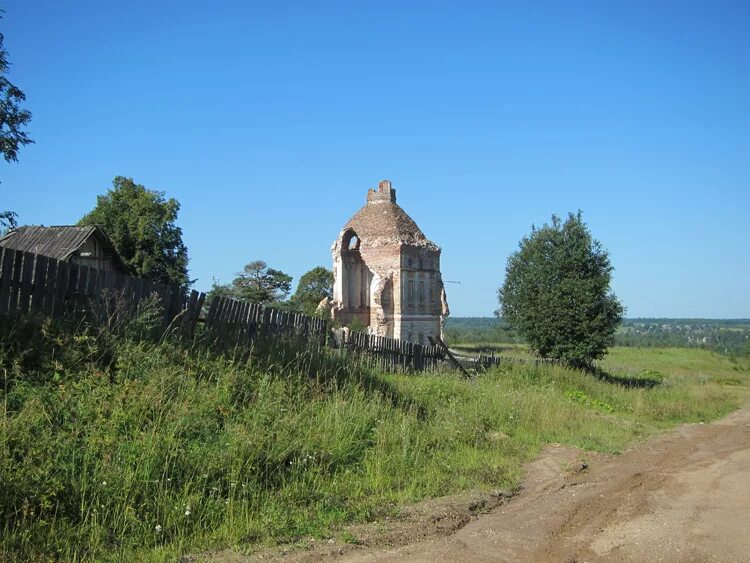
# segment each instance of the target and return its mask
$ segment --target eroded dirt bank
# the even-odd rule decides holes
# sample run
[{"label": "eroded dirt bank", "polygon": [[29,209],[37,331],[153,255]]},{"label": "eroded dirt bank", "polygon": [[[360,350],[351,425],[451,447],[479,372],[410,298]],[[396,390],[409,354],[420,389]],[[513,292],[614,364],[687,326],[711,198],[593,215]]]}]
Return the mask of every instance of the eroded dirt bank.
[{"label": "eroded dirt bank", "polygon": [[444,533],[424,533],[424,524],[415,523],[411,536],[408,523],[395,537],[378,538],[376,534],[366,538],[364,546],[329,544],[291,553],[256,554],[255,558],[295,561],[335,560],[340,562],[445,561],[557,561],[570,562],[625,561],[750,561],[750,404],[717,423],[687,425],[643,443],[618,456],[591,456],[584,454],[588,466],[581,466],[582,454],[574,449],[551,445],[529,467],[522,492],[508,502],[503,502],[486,514],[447,526]]}]

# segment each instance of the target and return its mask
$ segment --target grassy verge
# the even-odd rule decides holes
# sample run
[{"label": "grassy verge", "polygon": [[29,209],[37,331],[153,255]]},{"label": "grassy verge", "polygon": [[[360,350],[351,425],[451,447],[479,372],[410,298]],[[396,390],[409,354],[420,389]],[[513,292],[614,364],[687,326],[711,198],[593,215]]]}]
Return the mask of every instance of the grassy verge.
[{"label": "grassy verge", "polygon": [[[520,481],[522,463],[532,458],[546,442],[560,442],[598,451],[619,452],[626,444],[678,423],[711,420],[726,414],[745,400],[748,366],[701,365],[692,371],[668,370],[669,361],[641,359],[634,369],[660,369],[665,379],[653,389],[623,387],[562,367],[508,366],[467,381],[455,375],[382,375],[349,363],[342,355],[296,346],[280,346],[242,359],[168,341],[141,340],[128,331],[105,339],[82,328],[29,322],[4,326],[0,352],[2,375],[0,438],[0,559],[97,559],[168,560],[186,552],[226,546],[245,548],[308,536],[325,537],[343,523],[380,517],[405,503],[473,488],[511,488]],[[718,381],[730,374],[739,384]]]}]

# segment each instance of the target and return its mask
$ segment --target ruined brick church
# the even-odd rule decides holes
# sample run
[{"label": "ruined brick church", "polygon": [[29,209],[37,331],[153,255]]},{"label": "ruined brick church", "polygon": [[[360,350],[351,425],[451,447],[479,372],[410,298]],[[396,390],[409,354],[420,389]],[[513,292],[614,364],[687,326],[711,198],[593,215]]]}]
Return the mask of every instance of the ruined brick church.
[{"label": "ruined brick church", "polygon": [[388,180],[384,180],[374,189],[368,191],[366,203],[346,224],[332,247],[334,282],[333,299],[331,303],[333,318],[348,326],[356,319],[372,334],[397,338],[419,343],[429,343],[428,337],[442,337],[443,322],[449,312],[440,271],[440,248],[428,239],[416,224],[396,202],[396,191]]}]

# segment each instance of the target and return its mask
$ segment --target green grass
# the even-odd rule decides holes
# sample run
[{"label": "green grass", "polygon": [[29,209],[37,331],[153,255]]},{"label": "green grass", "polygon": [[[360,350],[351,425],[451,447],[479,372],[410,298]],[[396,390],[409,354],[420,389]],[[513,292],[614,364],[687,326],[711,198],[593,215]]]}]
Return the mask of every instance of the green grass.
[{"label": "green grass", "polygon": [[456,374],[384,376],[333,353],[278,343],[248,358],[215,354],[198,344],[188,347],[172,341],[143,341],[128,332],[106,338],[87,329],[30,323],[1,327],[0,362],[2,378],[0,432],[0,560],[49,559],[173,560],[183,553],[230,545],[244,550],[303,537],[326,537],[345,523],[379,518],[406,503],[468,489],[512,488],[520,482],[522,463],[533,458],[545,443],[558,442],[598,451],[618,452],[628,444],[679,423],[713,420],[738,407],[745,398],[749,379],[747,365],[727,364],[722,357],[646,351],[630,359],[628,350],[614,350],[607,363],[633,370],[655,369],[664,374],[663,382],[651,389],[623,387],[564,367],[507,366],[467,381]]},{"label": "green grass", "polygon": [[458,343],[449,345],[450,349],[466,355],[476,355],[480,353],[488,354],[494,352],[497,356],[520,358],[528,358],[532,357],[526,346],[522,344],[506,343]]},{"label": "green grass", "polygon": [[652,369],[660,372],[667,376],[698,377],[731,377],[736,376],[738,372],[747,372],[750,367],[750,359],[745,358],[734,361],[728,356],[707,350],[692,348],[648,348],[614,347],[600,363],[603,368],[611,372],[631,372]]}]

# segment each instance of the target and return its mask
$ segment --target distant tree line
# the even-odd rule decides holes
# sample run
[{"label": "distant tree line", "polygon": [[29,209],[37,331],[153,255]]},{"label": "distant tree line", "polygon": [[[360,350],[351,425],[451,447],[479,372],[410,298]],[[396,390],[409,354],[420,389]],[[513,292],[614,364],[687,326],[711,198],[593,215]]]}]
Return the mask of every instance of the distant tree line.
[{"label": "distant tree line", "polygon": [[[712,350],[724,354],[750,357],[750,319],[696,319],[634,318],[623,320],[622,325],[615,334],[615,345],[630,347],[692,347]],[[445,324],[446,338],[452,343],[483,344],[496,343],[500,344],[517,343],[524,341],[501,319],[490,317],[448,317]]]},{"label": "distant tree line", "polygon": [[698,347],[712,350],[725,354],[750,356],[750,319],[653,319],[627,319],[616,335],[616,345],[635,347]]},{"label": "distant tree line", "polygon": [[448,343],[452,344],[465,343],[480,344],[503,343],[521,343],[522,339],[501,319],[493,317],[447,317],[444,327],[445,337]]}]

